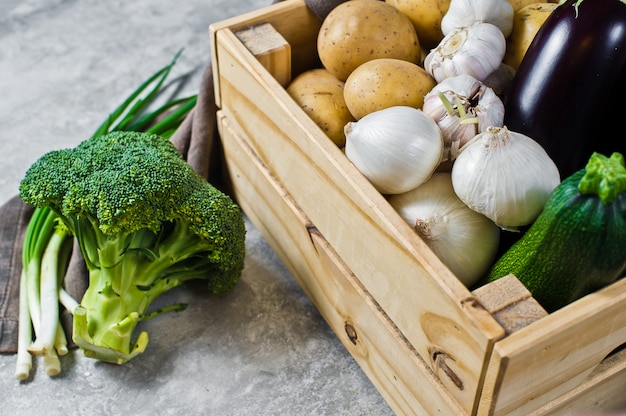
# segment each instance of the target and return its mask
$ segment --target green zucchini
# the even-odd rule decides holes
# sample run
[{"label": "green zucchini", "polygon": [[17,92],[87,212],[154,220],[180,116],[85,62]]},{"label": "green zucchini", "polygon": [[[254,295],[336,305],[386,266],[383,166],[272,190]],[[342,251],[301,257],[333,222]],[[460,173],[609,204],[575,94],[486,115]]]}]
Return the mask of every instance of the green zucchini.
[{"label": "green zucchini", "polygon": [[488,273],[486,280],[490,282],[509,274],[514,274],[528,289],[536,300],[550,313],[578,299],[615,281],[626,272],[626,169],[623,154],[615,152],[609,157],[596,153],[592,154],[585,168],[574,173],[561,182],[551,194],[539,216],[522,237],[516,242],[497,260]]}]

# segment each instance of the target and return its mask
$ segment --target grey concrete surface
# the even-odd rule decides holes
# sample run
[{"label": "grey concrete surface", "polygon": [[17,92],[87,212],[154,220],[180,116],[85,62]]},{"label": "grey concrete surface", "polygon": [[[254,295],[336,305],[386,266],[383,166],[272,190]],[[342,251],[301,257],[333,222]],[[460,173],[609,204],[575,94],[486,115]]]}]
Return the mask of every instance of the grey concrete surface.
[{"label": "grey concrete surface", "polygon": [[[369,415],[389,415],[393,413],[254,227],[248,222],[247,259],[242,279],[232,294],[222,298],[213,297],[198,287],[179,288],[171,296],[172,300],[189,303],[187,311],[162,315],[142,325],[151,334],[147,352],[121,367],[86,358],[76,350],[61,358],[62,374],[53,378],[46,376],[37,360],[30,379],[21,383],[14,378],[15,355],[0,355],[0,415]],[[201,70],[209,61],[208,24],[268,5],[270,0],[0,0],[0,205],[16,194],[19,182],[29,165],[48,150],[76,145],[88,136],[111,110],[149,75],[169,62],[178,49],[185,48],[171,76],[191,75],[183,93],[196,93]]]}]

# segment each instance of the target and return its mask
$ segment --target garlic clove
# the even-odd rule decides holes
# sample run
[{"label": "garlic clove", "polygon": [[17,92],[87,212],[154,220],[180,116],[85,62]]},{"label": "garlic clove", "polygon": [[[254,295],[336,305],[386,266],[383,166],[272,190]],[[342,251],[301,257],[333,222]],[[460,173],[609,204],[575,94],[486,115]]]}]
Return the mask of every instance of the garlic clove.
[{"label": "garlic clove", "polygon": [[560,182],[560,174],[555,164],[540,144],[531,138],[520,133],[510,131],[505,127],[488,127],[483,133],[479,133],[462,148],[452,167],[451,173],[454,190],[458,197],[472,209],[488,217],[504,230],[517,230],[521,227],[532,223],[540,213],[550,194]]},{"label": "garlic clove", "polygon": [[477,105],[474,106],[472,110],[476,115],[478,119],[478,133],[483,132],[488,127],[492,126],[499,127],[503,126],[504,115],[505,109],[503,101],[498,96],[493,89],[484,84],[480,91],[476,96],[477,100]]},{"label": "garlic clove", "polygon": [[424,69],[438,82],[449,77],[465,74],[470,75],[480,81],[484,80],[492,73],[499,68],[505,54],[506,40],[500,29],[494,24],[478,22],[469,26],[455,29],[446,35],[435,49],[431,50],[424,59]]},{"label": "garlic clove", "polygon": [[449,7],[441,22],[441,29],[443,34],[446,35],[456,29],[469,26],[477,22],[491,23],[499,28],[502,32],[505,38],[511,34],[513,26],[514,14],[514,8],[508,0],[451,0]]},{"label": "garlic clove", "polygon": [[494,91],[470,75],[459,75],[452,77],[446,78],[435,86],[424,98],[423,111],[434,119],[441,129],[444,142],[444,155],[441,161],[454,161],[458,155],[459,149],[477,134],[483,131],[490,126],[502,126],[504,115],[504,104]]},{"label": "garlic clove", "polygon": [[420,109],[406,106],[395,106],[370,113],[357,121],[346,124],[345,129],[346,138],[345,155],[355,166],[374,186],[382,194],[392,194],[405,192],[418,186],[429,178],[440,163],[443,152],[443,141],[440,129],[435,122]]}]

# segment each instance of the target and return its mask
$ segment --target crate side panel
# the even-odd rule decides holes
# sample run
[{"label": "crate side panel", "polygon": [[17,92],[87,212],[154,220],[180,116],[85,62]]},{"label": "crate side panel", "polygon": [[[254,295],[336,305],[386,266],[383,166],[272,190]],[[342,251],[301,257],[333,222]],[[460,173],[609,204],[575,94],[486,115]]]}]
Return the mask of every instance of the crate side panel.
[{"label": "crate side panel", "polygon": [[353,276],[289,195],[275,180],[245,141],[229,124],[226,117],[220,116],[220,133],[225,151],[228,169],[233,180],[235,197],[249,217],[279,256],[348,350],[397,414],[416,415],[460,415],[464,413],[426,365],[404,339],[372,298]]},{"label": "crate side panel", "polygon": [[496,343],[485,385],[484,396],[480,406],[489,406],[498,414],[515,414],[524,415],[547,404],[581,385],[612,351],[624,344],[626,339],[626,278],[589,295],[551,314]]}]

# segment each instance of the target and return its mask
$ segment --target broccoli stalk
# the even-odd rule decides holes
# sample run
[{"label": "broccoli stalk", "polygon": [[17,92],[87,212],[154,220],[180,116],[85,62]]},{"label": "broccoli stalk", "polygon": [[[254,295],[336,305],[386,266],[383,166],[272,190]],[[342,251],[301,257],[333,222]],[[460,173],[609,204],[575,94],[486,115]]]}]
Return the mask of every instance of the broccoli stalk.
[{"label": "broccoli stalk", "polygon": [[[61,371],[58,356],[66,354],[68,350],[64,332],[58,318],[58,301],[73,314],[79,303],[64,290],[63,283],[71,251],[72,234],[55,212],[48,207],[36,207],[27,228],[23,245],[22,273],[20,280],[19,317],[17,359],[15,377],[22,380],[27,378],[32,368],[32,359],[33,355],[44,356],[44,371],[49,375],[56,375]],[[93,137],[100,136],[113,131],[147,131],[169,138],[194,106],[197,100],[197,95],[171,100],[151,112],[145,111],[162,90],[164,82],[182,51],[177,53],[173,60],[141,84],[94,132]],[[53,349],[50,345],[52,333],[56,333]],[[33,343],[33,331],[36,339]]]},{"label": "broccoli stalk", "polygon": [[[84,237],[85,250],[89,252],[97,247],[90,245],[95,241],[109,241],[95,253],[96,260],[87,262],[90,273],[90,284],[81,301],[82,305],[91,306],[91,313],[83,306],[79,306],[74,313],[75,330],[74,339],[87,356],[109,362],[124,363],[145,350],[148,342],[148,334],[142,331],[133,344],[132,337],[136,324],[164,312],[184,309],[187,305],[177,304],[147,313],[148,308],[152,301],[164,292],[179,286],[187,280],[208,278],[212,268],[208,258],[215,246],[210,240],[193,236],[186,221],[179,220],[171,224],[164,224],[158,236],[146,229],[117,234],[113,240],[103,234],[95,222],[83,221],[76,225],[83,228],[81,232]],[[216,292],[221,293],[231,289],[229,284],[223,288],[216,288]],[[89,232],[97,234],[88,236]]]},{"label": "broccoli stalk", "polygon": [[192,279],[204,279],[212,293],[224,294],[234,287],[243,269],[245,234],[245,226],[240,208],[231,198],[211,185],[187,163],[169,140],[155,134],[136,132],[113,132],[103,136],[93,137],[70,149],[55,150],[44,155],[29,168],[20,185],[20,195],[25,202],[38,207],[49,207],[56,212],[77,240],[89,271],[89,286],[74,313],[73,338],[87,356],[121,365],[145,350],[149,338],[145,332],[140,333],[136,341],[132,341],[133,332],[138,322],[151,316],[147,308],[159,295]]}]

